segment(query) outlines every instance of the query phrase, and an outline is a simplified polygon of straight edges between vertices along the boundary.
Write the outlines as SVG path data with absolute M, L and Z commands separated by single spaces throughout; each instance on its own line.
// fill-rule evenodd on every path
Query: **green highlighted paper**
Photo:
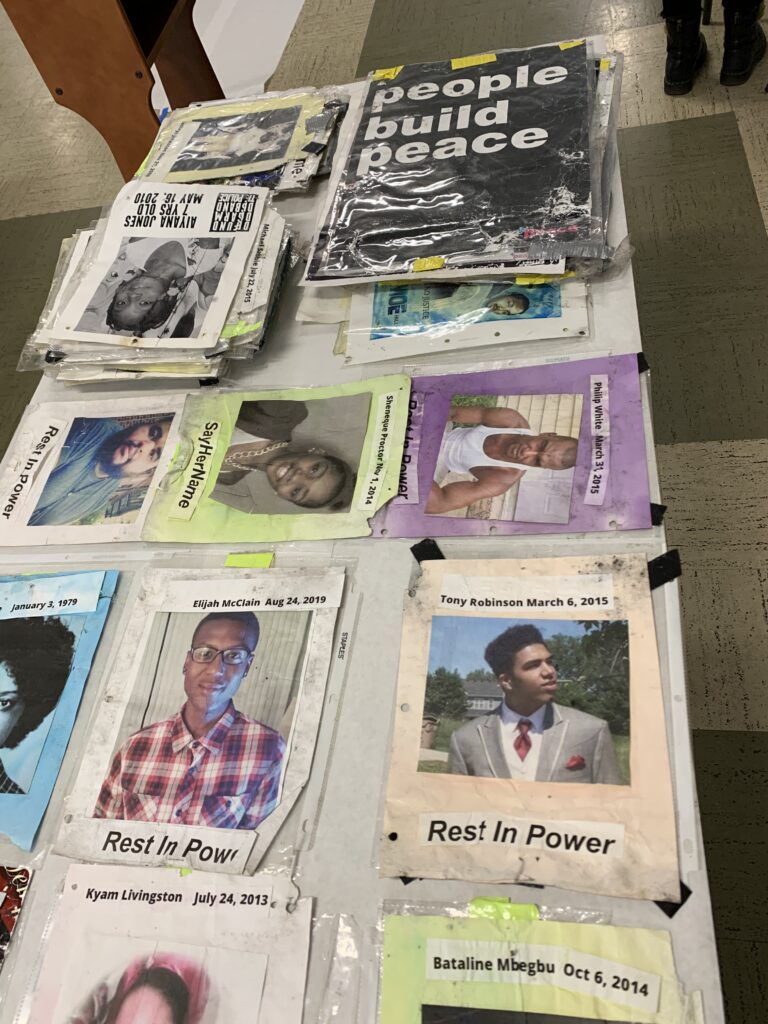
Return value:
M 180 431 L 181 439 L 172 464 L 149 511 L 141 538 L 148 541 L 217 543 L 343 538 L 369 535 L 369 518 L 398 492 L 411 381 L 400 375 L 328 387 L 259 392 L 191 395 L 186 401 Z
M 504 1020 L 505 1024 L 537 1024 L 538 1015 L 547 1024 L 554 1015 L 565 1024 L 575 1021 L 630 1022 L 634 1024 L 684 1024 L 695 1019 L 692 1001 L 683 994 L 676 975 L 669 932 L 644 929 L 536 920 L 507 920 L 393 915 L 384 917 L 383 964 L 379 1024 L 422 1024 L 453 1019 L 483 1024 Z M 448 1013 L 449 1008 L 466 1008 L 467 1014 Z

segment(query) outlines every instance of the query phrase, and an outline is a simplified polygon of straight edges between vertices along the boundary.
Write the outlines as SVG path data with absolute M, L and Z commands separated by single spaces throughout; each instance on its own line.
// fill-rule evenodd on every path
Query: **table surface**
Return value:
M 275 544 L 276 566 L 345 565 L 349 578 L 348 596 L 340 615 L 339 628 L 350 635 L 346 660 L 333 662 L 312 774 L 304 792 L 260 867 L 269 871 L 291 872 L 302 895 L 314 897 L 318 922 L 310 964 L 306 1021 L 317 1020 L 324 1005 L 335 915 L 350 915 L 360 937 L 359 973 L 334 1019 L 338 1023 L 375 1019 L 377 972 L 375 943 L 371 943 L 382 899 L 459 905 L 475 895 L 492 894 L 589 915 L 588 919 L 618 924 L 670 930 L 679 974 L 686 991 L 702 990 L 706 1024 L 724 1024 L 715 941 L 697 805 L 687 711 L 678 586 L 674 581 L 653 591 L 653 596 L 678 823 L 681 879 L 691 891 L 688 901 L 671 919 L 653 902 L 610 898 L 546 887 L 486 886 L 453 881 L 415 881 L 405 887 L 400 880 L 378 878 L 376 862 L 396 686 L 403 596 L 418 568 L 410 552 L 412 540 L 361 540 Z M 123 544 L 0 552 L 0 572 L 109 567 L 123 573 L 54 794 L 31 856 L 0 838 L 0 864 L 30 864 L 36 871 L 17 934 L 2 974 L 1 1024 L 23 1019 L 33 965 L 69 861 L 48 851 L 55 840 L 63 799 L 74 781 L 91 718 L 109 667 L 110 651 L 143 567 L 222 567 L 227 547 Z M 332 352 L 337 326 L 296 323 L 294 318 L 300 295 L 297 267 L 282 294 L 278 320 L 264 352 L 253 363 L 237 365 L 222 386 L 238 390 L 306 385 L 310 367 L 311 384 L 329 384 L 395 372 L 436 372 L 434 358 L 348 367 Z M 453 356 L 436 369 L 475 369 L 640 351 L 641 346 L 631 265 L 614 279 L 593 283 L 590 338 L 514 344 Z M 650 559 L 667 550 L 662 526 L 626 533 L 499 538 L 450 538 L 439 543 L 447 558 L 464 558 L 643 552 Z M 324 188 L 322 184 L 299 196 L 277 198 L 276 205 L 305 244 L 311 234 Z M 37 389 L 36 402 L 136 394 L 137 387 L 65 387 L 46 377 Z M 650 410 L 652 371 L 642 375 L 651 499 L 660 500 Z M 616 242 L 627 233 L 618 168 L 611 219 L 611 238 Z M 162 382 L 147 382 L 140 391 L 185 391 Z

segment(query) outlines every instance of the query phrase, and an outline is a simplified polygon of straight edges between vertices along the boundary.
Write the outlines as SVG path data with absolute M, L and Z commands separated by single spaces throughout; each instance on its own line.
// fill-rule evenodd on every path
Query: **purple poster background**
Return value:
M 399 537 L 578 533 L 650 528 L 651 522 L 646 447 L 637 357 L 633 354 L 485 372 L 414 377 L 411 394 L 421 396 L 423 410 L 417 469 L 419 503 L 413 504 L 396 497 L 372 520 L 373 536 Z M 539 523 L 461 518 L 425 514 L 423 508 L 430 490 L 453 395 L 482 395 L 564 394 L 581 392 L 584 396 L 577 457 L 568 523 Z M 604 505 L 584 505 L 592 458 L 591 431 L 590 376 L 607 374 L 610 424 L 610 471 Z

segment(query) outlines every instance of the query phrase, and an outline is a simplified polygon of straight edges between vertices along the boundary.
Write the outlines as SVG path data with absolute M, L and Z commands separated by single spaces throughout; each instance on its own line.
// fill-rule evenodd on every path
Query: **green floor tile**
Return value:
M 633 264 L 644 350 L 650 363 L 656 442 L 663 443 L 768 437 L 768 348 L 765 341 L 768 318 L 768 242 L 736 120 L 731 113 L 620 130 L 619 145 L 630 238 L 635 250 Z
M 768 937 L 766 933 L 766 910 L 768 900 L 768 733 L 706 730 L 692 733 L 699 802 L 728 1024 L 756 1024 L 764 1020 L 768 999 Z
M 422 0 L 418 4 L 407 0 L 376 0 L 358 66 L 358 74 L 364 74 L 371 69 L 424 60 L 436 60 L 503 48 L 522 47 L 585 35 L 588 25 L 593 32 L 611 31 L 611 19 L 606 5 L 586 3 L 581 0 L 546 0 L 511 3 L 507 0 Z
M 16 368 L 23 343 L 34 328 L 47 295 L 62 239 L 79 228 L 86 227 L 101 211 L 97 208 L 75 210 L 37 216 L 0 220 L 0 345 L 0 361 L 3 371 L 0 375 L 0 406 L 4 412 L 0 424 L 0 455 L 4 452 L 23 412 L 30 400 L 39 380 L 39 374 L 32 372 L 18 373 Z

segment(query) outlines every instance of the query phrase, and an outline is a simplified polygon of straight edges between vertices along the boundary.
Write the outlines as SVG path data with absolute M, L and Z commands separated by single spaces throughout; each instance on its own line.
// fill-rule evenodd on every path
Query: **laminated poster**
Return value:
M 138 540 L 151 498 L 167 467 L 178 441 L 178 421 L 184 398 L 179 396 L 136 396 L 129 399 L 44 403 L 28 408 L 5 457 L 0 478 L 0 545 L 75 544 Z
M 593 74 L 583 43 L 563 48 L 554 44 L 528 49 L 499 51 L 473 57 L 396 67 L 371 74 L 347 152 L 337 189 L 321 223 L 307 272 L 308 279 L 378 278 L 417 271 L 482 265 L 526 255 L 532 242 L 544 238 L 565 245 L 589 240 L 593 228 L 590 121 Z
M 322 93 L 310 90 L 293 93 L 195 106 L 172 112 L 163 124 L 157 140 L 140 174 L 144 181 L 193 182 L 231 177 L 271 170 L 292 160 L 305 158 L 312 152 L 318 130 L 330 120 L 324 114 L 326 99 Z
M 541 559 L 425 562 L 415 594 L 406 601 L 390 770 L 380 857 L 382 875 L 458 879 L 478 882 L 535 883 L 620 897 L 678 901 L 679 881 L 674 807 L 658 656 L 646 557 L 635 554 Z
M 56 317 L 55 338 L 140 348 L 214 348 L 233 302 L 250 253 L 257 240 L 266 191 L 256 188 L 204 185 L 188 186 L 132 181 L 123 187 L 114 201 L 102 233 L 94 239 Z
M 354 363 L 405 358 L 431 352 L 447 352 L 497 344 L 588 335 L 589 327 L 586 286 L 580 281 L 523 286 L 506 282 L 479 281 L 456 283 L 381 283 L 353 291 L 346 345 L 347 362 Z
M 175 864 L 238 874 L 261 857 L 279 829 L 308 779 L 324 698 L 336 618 L 343 592 L 343 570 L 211 571 L 147 570 L 92 727 L 72 795 L 68 799 L 56 849 L 75 858 L 145 865 Z
M 17 926 L 22 907 L 30 882 L 32 872 L 24 867 L 18 867 L 0 866 L 0 970 L 5 962 L 14 930 Z
M 0 579 L 0 829 L 19 847 L 30 850 L 54 788 L 118 578 L 117 571 L 100 571 L 56 575 L 7 577 Z
M 158 490 L 143 532 L 144 540 L 207 543 L 216 540 L 252 542 L 365 536 L 370 533 L 369 520 L 397 492 L 408 411 L 409 377 L 393 376 L 327 387 L 248 393 L 199 394 L 187 397 L 181 429 L 184 442 L 162 488 Z
M 399 495 L 373 521 L 373 535 L 390 537 L 572 533 L 641 529 L 651 527 L 646 446 L 637 358 L 633 354 L 578 361 L 549 363 L 510 369 L 414 378 Z
M 28 1024 L 134 1024 L 139 1021 L 161 1024 L 216 1024 L 221 1021 L 255 1024 L 301 1024 L 311 925 L 311 899 L 290 902 L 294 889 L 289 880 L 275 876 L 234 877 L 193 872 L 75 864 L 69 868 L 48 937 L 45 955 L 31 998 Z
M 379 1024 L 599 1024 L 695 1024 L 695 999 L 684 995 L 676 973 L 670 935 L 666 931 L 595 924 L 425 916 L 386 915 L 383 920 L 383 959 Z

